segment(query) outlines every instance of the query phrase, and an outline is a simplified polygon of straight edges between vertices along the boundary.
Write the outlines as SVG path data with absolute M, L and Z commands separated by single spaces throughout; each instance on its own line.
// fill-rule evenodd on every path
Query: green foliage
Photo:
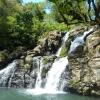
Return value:
M 56 58 L 56 56 L 48 56 L 50 57 L 45 57 L 43 60 L 43 64 L 53 63 Z
M 34 48 L 37 44 L 39 39 L 47 36 L 49 31 L 57 30 L 60 31 L 65 31 L 69 29 L 74 25 L 75 27 L 76 23 L 84 22 L 88 21 L 88 12 L 87 14 L 88 9 L 86 9 L 86 0 L 48 0 L 50 1 L 48 5 L 45 4 L 47 3 L 34 3 L 22 4 L 22 0 L 0 0 L 0 50 L 7 49 L 13 49 L 18 46 L 24 46 L 28 48 Z M 51 10 L 50 14 L 45 13 L 45 7 L 46 7 L 49 6 Z M 62 51 L 65 52 L 65 51 L 66 50 Z
M 8 54 L 4 51 L 0 51 L 0 61 L 1 61 L 5 60 L 8 56 Z
M 68 49 L 69 48 L 63 47 L 61 51 L 60 56 L 63 57 L 67 56 L 68 52 L 67 48 Z
M 37 43 L 39 36 L 43 33 L 42 29 L 43 31 L 43 27 L 41 23 L 41 22 L 43 19 L 43 15 L 45 14 L 43 9 L 43 4 L 29 4 L 31 3 L 24 5 L 21 4 L 21 0 L 12 0 L 8 2 L 8 0 L 0 0 L 0 49 L 10 49 L 8 48 L 12 49 L 16 46 L 26 46 L 28 48 L 32 48 L 37 45 Z
M 80 80 L 76 80 L 78 79 L 74 80 L 70 80 L 69 83 L 70 85 L 75 87 L 79 86 L 80 82 Z
M 44 25 L 44 29 L 45 27 L 46 31 L 50 31 L 54 30 L 65 31 L 67 29 L 67 25 L 63 23 L 59 24 L 60 23 L 43 23 Z
M 48 0 L 53 3 L 53 10 L 55 15 L 55 19 L 60 22 L 64 22 L 69 25 L 70 23 L 74 23 L 72 22 L 77 19 L 78 22 L 84 22 L 88 21 L 88 15 L 87 17 L 88 9 L 85 8 L 87 8 L 86 4 L 86 0 Z

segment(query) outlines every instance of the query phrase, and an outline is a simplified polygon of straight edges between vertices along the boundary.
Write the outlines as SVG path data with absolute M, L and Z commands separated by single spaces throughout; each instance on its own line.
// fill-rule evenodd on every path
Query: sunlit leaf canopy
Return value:
M 34 48 L 37 44 L 39 40 L 42 36 L 45 37 L 49 31 L 56 30 L 64 31 L 69 29 L 70 27 L 70 25 L 75 25 L 81 23 L 89 23 L 89 24 L 93 23 L 100 24 L 100 0 L 0 0 L 0 49 L 11 49 L 15 47 L 13 46 L 24 46 L 28 48 Z M 95 16 L 94 20 L 91 19 L 92 16 Z

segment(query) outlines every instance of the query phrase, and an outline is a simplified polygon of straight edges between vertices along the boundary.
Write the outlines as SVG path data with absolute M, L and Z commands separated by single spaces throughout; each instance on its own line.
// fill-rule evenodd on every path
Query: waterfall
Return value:
M 43 94 L 47 93 L 45 94 L 50 93 L 51 95 L 51 93 L 55 94 L 53 93 L 65 93 L 61 91 L 63 90 L 63 89 L 61 85 L 62 82 L 59 80 L 63 80 L 61 78 L 61 76 L 64 72 L 66 68 L 67 64 L 68 66 L 68 61 L 67 57 L 60 58 L 56 58 L 53 64 L 52 65 L 52 66 L 48 72 L 45 79 L 46 79 L 44 86 L 43 88 L 42 85 L 43 81 L 42 76 L 44 66 L 43 63 L 43 58 L 41 57 L 36 57 L 38 58 L 33 58 L 33 67 L 36 67 L 37 69 L 37 76 L 35 84 L 35 88 L 33 89 L 29 89 L 25 92 L 31 94 L 37 94 L 35 95 L 39 94 Z M 69 35 L 69 31 L 68 33 L 66 33 L 62 40 L 62 44 L 58 51 L 57 50 L 56 56 L 59 57 L 60 55 L 61 50 L 65 44 L 66 40 L 67 41 Z M 33 68 L 33 72 L 34 74 L 34 70 Z M 60 84 L 61 88 L 59 86 Z M 64 85 L 63 83 L 62 85 Z
M 67 56 L 65 57 L 59 58 L 61 50 L 65 45 L 66 40 L 67 41 L 69 35 L 69 31 L 68 34 L 67 32 L 63 38 L 62 43 L 62 44 L 58 51 L 57 50 L 56 56 L 59 57 L 55 59 L 53 64 L 52 65 L 52 66 L 48 72 L 46 78 L 46 80 L 44 88 L 42 86 L 42 80 L 43 82 L 42 77 L 42 71 L 44 67 L 43 65 L 43 61 L 42 57 L 37 59 L 37 61 L 36 61 L 32 64 L 35 64 L 35 65 L 32 66 L 36 66 L 36 64 L 34 63 L 36 62 L 38 67 L 37 76 L 36 82 L 35 84 L 35 88 L 33 89 L 28 89 L 25 91 L 24 92 L 28 94 L 40 95 L 41 94 L 53 94 L 58 93 L 56 94 L 61 93 L 59 94 L 64 93 L 63 90 L 64 84 L 65 86 L 65 80 L 64 82 L 60 82 L 63 80 L 61 76 L 63 75 L 61 74 L 64 74 L 67 64 L 68 66 L 68 61 Z
M 46 84 L 45 89 L 50 90 L 59 90 L 58 87 L 59 89 L 59 84 L 61 76 L 65 69 L 68 64 L 68 60 L 67 57 L 62 57 L 64 58 L 59 58 L 55 59 L 55 60 L 49 72 L 48 73 L 47 80 Z M 68 34 L 67 32 L 63 38 L 61 47 L 59 48 L 56 54 L 57 57 L 59 57 L 62 49 L 65 45 L 66 40 L 67 41 L 69 35 L 69 31 Z
M 67 57 L 63 57 L 63 58 L 56 59 L 52 66 L 52 67 L 48 74 L 47 81 L 45 88 L 45 89 L 50 90 L 58 90 L 59 83 L 61 75 L 64 71 L 66 67 L 67 64 L 68 66 L 68 62 Z
M 44 89 L 48 91 L 53 90 L 54 91 L 58 90 L 60 80 L 61 76 L 65 69 L 68 64 L 68 60 L 67 57 L 62 57 L 64 58 L 59 58 L 55 59 L 55 60 L 50 70 L 48 71 L 46 79 L 47 80 L 45 84 Z M 37 68 L 37 76 L 35 86 L 35 91 L 36 89 L 40 91 L 41 91 L 42 88 L 43 90 L 42 83 L 42 71 L 44 66 L 43 65 L 43 58 L 42 57 L 40 58 L 33 58 L 34 61 L 33 62 L 34 65 L 32 66 L 37 66 L 38 70 Z M 57 50 L 56 56 L 59 57 L 60 55 L 61 50 L 65 44 L 66 40 L 67 41 L 69 35 L 69 31 L 68 33 L 66 33 L 62 40 L 62 44 L 58 51 Z
M 77 37 L 72 43 L 71 41 L 70 52 L 69 50 L 70 53 L 74 51 L 79 45 L 83 45 L 84 44 L 84 40 L 86 37 L 87 36 L 91 33 L 93 32 L 93 28 L 92 28 L 89 30 L 84 32 L 82 36 Z
M 56 54 L 57 57 L 59 57 L 62 49 L 65 45 L 66 40 L 67 41 L 69 34 L 69 32 L 67 32 L 64 37 L 63 37 L 61 46 L 58 50 Z
M 62 57 L 61 59 L 60 55 L 61 51 L 65 45 L 67 40 L 68 40 L 69 34 L 69 33 L 68 31 L 62 39 L 62 42 L 61 47 L 60 47 L 55 55 L 58 58 L 52 58 L 54 59 L 50 62 L 52 66 L 50 66 L 48 70 L 45 71 L 43 70 L 49 67 L 45 66 L 44 61 L 43 63 L 44 59 L 42 56 L 33 57 L 33 64 L 31 73 L 26 73 L 28 79 L 29 77 L 30 79 L 30 80 L 28 84 L 30 88 L 33 88 L 34 86 L 34 89 L 28 89 L 26 92 L 34 94 L 53 93 L 60 93 L 65 89 L 67 89 L 63 87 L 65 87 L 67 82 L 66 82 L 68 78 L 65 76 L 68 76 L 67 68 L 68 62 L 67 55 L 66 57 Z M 14 74 L 16 74 L 15 72 L 17 64 L 17 61 L 13 61 L 12 63 L 7 66 L 7 67 L 2 70 L 0 70 L 0 86 L 3 87 L 10 87 L 11 85 L 11 83 L 13 79 Z M 73 52 L 79 45 L 83 45 L 86 37 L 93 32 L 93 28 L 92 27 L 89 31 L 85 31 L 82 36 L 78 37 L 71 43 L 70 50 L 69 52 Z M 51 62 L 54 60 L 53 65 Z M 21 78 L 20 80 L 22 81 Z M 19 74 L 18 72 L 17 74 Z M 45 76 L 44 74 L 45 72 Z
M 65 42 L 67 41 L 69 35 L 69 31 L 68 33 L 66 33 L 62 40 L 62 44 L 61 46 L 55 55 L 56 56 L 59 58 L 56 58 L 54 61 L 54 62 L 50 68 L 49 71 L 47 71 L 45 78 L 43 77 L 42 76 L 44 72 L 43 71 L 43 67 L 45 70 L 46 66 L 42 65 L 44 64 L 43 61 L 44 58 L 40 56 L 34 57 L 33 58 L 33 64 L 32 68 L 33 70 L 30 75 L 33 75 L 31 76 L 36 78 L 32 79 L 35 81 L 33 83 L 31 79 L 29 86 L 30 87 L 32 88 L 33 86 L 36 88 L 32 89 L 32 92 L 29 88 L 27 91 L 27 92 L 31 92 L 36 94 L 47 93 L 60 93 L 62 92 L 59 92 L 63 90 L 61 85 L 62 85 L 61 79 L 62 81 L 61 77 L 65 70 L 67 65 L 68 65 L 68 61 L 67 57 L 61 57 L 63 58 L 58 57 L 60 56 L 61 51 L 64 46 L 65 46 Z M 12 80 L 15 73 L 16 68 L 17 64 L 16 66 L 17 62 L 15 61 L 14 61 L 10 64 L 4 69 L 0 71 L 0 86 L 4 87 L 8 87 L 9 86 L 10 88 Z
M 62 85 L 61 88 L 59 88 L 59 84 L 61 76 L 65 70 L 66 66 L 67 64 L 68 66 L 68 62 L 67 57 L 63 57 L 63 58 L 56 59 L 52 66 L 52 67 L 48 73 L 47 80 L 46 84 L 44 88 L 41 87 L 42 79 L 41 78 L 41 74 L 43 66 L 40 65 L 41 69 L 40 67 L 38 75 L 36 82 L 35 89 L 28 89 L 22 92 L 26 93 L 24 94 L 28 94 L 31 95 L 29 94 L 33 95 L 34 93 L 34 95 L 49 94 L 60 94 L 65 93 L 63 90 Z M 65 84 L 61 84 L 63 85 Z
M 41 57 L 39 61 L 38 72 L 36 81 L 35 88 L 41 88 L 42 80 L 41 76 L 43 67 L 42 59 Z
M 2 70 L 0 70 L 0 86 L 5 87 L 7 86 L 7 83 L 9 87 L 11 83 L 11 78 L 15 70 L 15 68 L 17 63 L 18 62 L 14 61 L 12 63 L 7 66 L 7 67 Z

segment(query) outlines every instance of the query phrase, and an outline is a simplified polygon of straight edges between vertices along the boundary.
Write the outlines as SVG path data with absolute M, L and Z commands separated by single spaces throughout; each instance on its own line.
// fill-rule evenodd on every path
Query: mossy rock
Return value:
M 79 86 L 80 82 L 80 80 L 70 80 L 69 82 L 70 86 L 75 87 Z
M 1 62 L 7 59 L 8 58 L 8 54 L 6 52 L 2 51 L 0 51 L 0 62 Z
M 62 57 L 69 55 L 68 54 L 68 52 L 70 48 L 71 42 L 73 39 L 73 37 L 72 37 L 67 40 L 69 41 L 66 41 L 65 45 L 62 49 L 60 55 Z
M 66 47 L 62 48 L 60 55 L 60 57 L 64 57 L 67 56 L 68 52 L 66 51 L 68 51 Z
M 49 57 L 45 57 L 43 60 L 43 64 L 47 64 L 51 62 L 53 63 L 56 57 L 55 56 L 51 56 Z

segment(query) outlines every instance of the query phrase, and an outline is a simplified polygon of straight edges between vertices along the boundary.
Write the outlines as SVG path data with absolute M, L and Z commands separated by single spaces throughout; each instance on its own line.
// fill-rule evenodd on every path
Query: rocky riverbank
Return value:
M 70 31 L 69 37 L 65 44 L 64 48 L 62 48 L 60 56 L 62 57 L 68 55 L 69 66 L 68 64 L 66 68 L 66 69 L 61 77 L 63 77 L 66 84 L 64 85 L 66 85 L 64 89 L 66 92 L 66 90 L 72 92 L 78 93 L 84 95 L 96 95 L 100 96 L 100 51 L 100 27 L 99 27 L 91 26 L 93 27 L 93 31 L 91 31 L 84 37 L 83 41 L 78 40 L 79 44 L 81 44 L 76 47 L 72 49 L 74 50 L 70 52 L 71 45 L 76 38 L 82 36 L 85 31 L 90 29 L 90 26 L 88 29 L 87 26 L 83 27 L 80 26 Z M 27 50 L 27 49 L 22 47 L 16 48 L 16 50 L 10 53 L 6 51 L 4 51 L 0 52 L 0 68 L 3 68 L 9 63 L 16 59 L 17 62 L 15 72 L 14 70 L 13 76 L 10 76 L 7 81 L 6 86 L 6 87 L 23 88 L 34 88 L 36 84 L 36 80 L 38 76 L 39 71 L 41 70 L 41 87 L 44 87 L 46 80 L 47 74 L 55 60 L 57 58 L 56 55 L 55 55 L 59 47 L 61 46 L 62 38 L 65 34 L 65 32 L 51 31 L 53 32 L 48 33 L 48 36 L 40 41 L 40 42 L 36 47 L 31 50 Z M 63 49 L 67 52 L 62 53 Z M 1 88 L 2 86 L 2 84 L 0 84 Z
M 87 95 L 99 95 L 100 97 L 100 27 L 99 29 L 88 36 L 87 37 L 85 43 L 82 45 L 80 45 L 74 50 L 73 57 L 71 53 L 68 55 L 69 65 L 69 85 L 68 87 L 71 92 L 76 92 L 80 94 Z
M 14 60 L 18 61 L 17 62 L 15 71 L 13 73 L 13 78 L 11 74 L 7 80 L 6 87 L 21 88 L 34 88 L 35 86 L 36 80 L 38 76 L 39 71 L 38 73 L 40 67 L 42 66 L 43 67 L 41 74 L 41 76 L 42 80 L 46 81 L 46 75 L 53 63 L 56 57 L 55 54 L 60 46 L 62 41 L 62 38 L 65 34 L 65 32 L 61 32 L 54 30 L 56 31 L 49 32 L 47 37 L 40 42 L 36 47 L 31 50 L 26 50 L 26 49 L 22 47 L 18 47 L 17 49 L 10 53 L 9 53 L 6 51 L 2 51 L 0 57 L 0 65 L 1 69 L 5 67 L 8 63 L 10 63 Z M 3 85 L 3 83 L 0 83 L 1 88 Z M 43 83 L 45 83 L 44 81 Z M 42 62 L 42 65 L 41 64 Z
M 46 56 L 51 54 L 55 54 L 60 46 L 61 44 L 62 38 L 65 34 L 65 32 L 60 32 L 56 30 L 49 32 L 47 37 L 41 40 L 39 44 L 34 48 L 30 50 L 28 50 L 24 47 L 20 47 L 14 48 L 16 49 L 12 51 L 6 50 L 0 51 L 0 69 L 5 68 L 3 67 L 7 66 L 7 64 L 11 63 L 13 60 L 21 58 L 22 59 L 27 59 L 29 60 L 33 58 L 31 57 L 40 56 Z

